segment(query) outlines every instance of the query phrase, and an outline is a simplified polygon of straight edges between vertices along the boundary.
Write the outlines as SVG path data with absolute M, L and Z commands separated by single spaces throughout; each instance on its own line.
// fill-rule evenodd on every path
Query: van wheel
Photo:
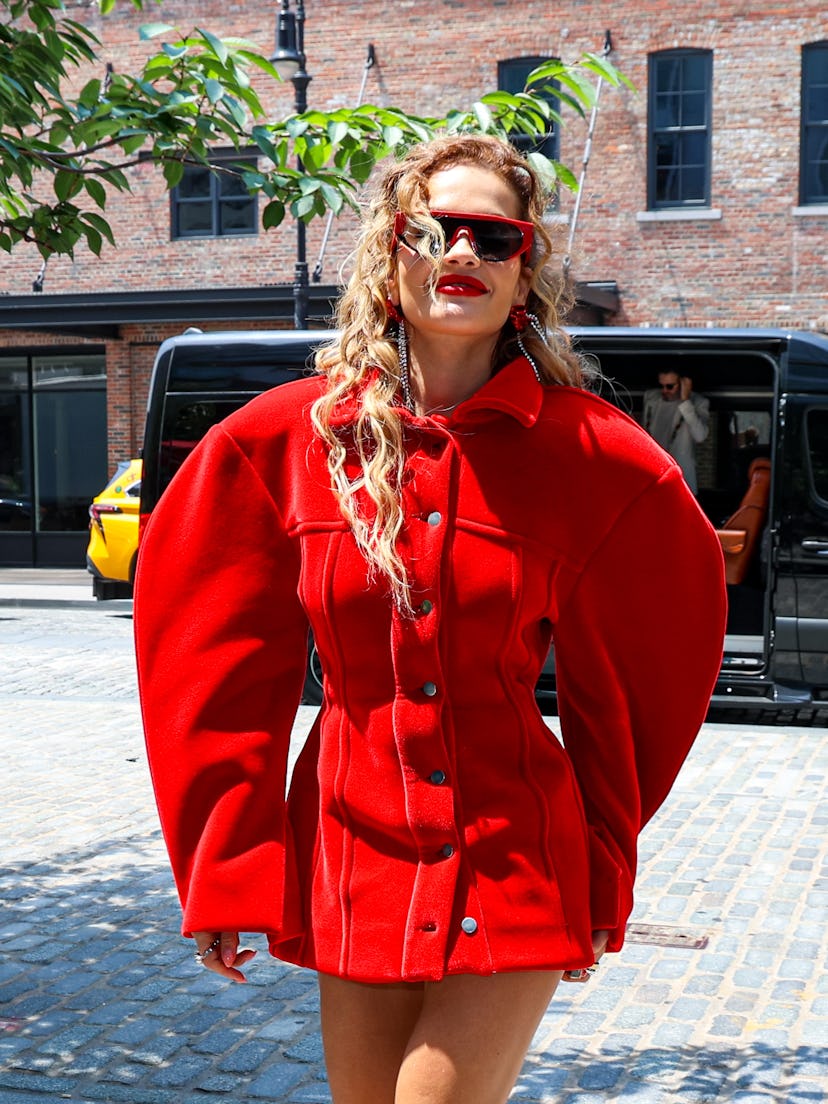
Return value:
M 323 678 L 321 665 L 318 653 L 312 636 L 309 636 L 308 655 L 305 682 L 302 697 L 302 704 L 314 706 L 321 706 L 323 699 Z

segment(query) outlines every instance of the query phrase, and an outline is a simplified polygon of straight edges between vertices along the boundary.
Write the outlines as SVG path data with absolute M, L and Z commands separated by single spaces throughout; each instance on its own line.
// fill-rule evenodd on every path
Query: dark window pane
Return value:
M 184 237 L 202 235 L 211 235 L 213 231 L 212 204 L 208 202 L 193 202 L 178 204 L 178 235 Z
M 814 488 L 818 496 L 823 499 L 828 499 L 828 410 L 810 410 L 807 416 L 807 432 L 808 448 L 812 480 Z
M 687 54 L 682 56 L 682 86 L 685 91 L 697 91 L 705 93 L 707 86 L 707 54 Z
M 828 156 L 828 128 L 824 128 L 817 129 L 815 128 L 810 130 L 806 148 L 807 161 L 815 163 L 824 162 Z
M 84 531 L 88 525 L 88 505 L 101 488 L 101 473 L 106 472 L 106 391 L 102 387 L 96 390 L 39 392 L 35 397 L 36 445 L 35 455 L 38 491 L 37 527 L 38 531 Z
M 828 133 L 822 132 L 813 132 L 809 136 L 806 144 L 805 187 L 809 202 L 818 203 L 828 201 Z
M 681 198 L 685 202 L 702 202 L 705 197 L 705 172 L 703 166 L 689 166 L 682 170 Z
M 253 202 L 248 196 L 243 199 L 231 200 L 223 200 L 220 205 L 219 217 L 220 221 L 219 234 L 229 233 L 250 232 L 255 230 L 255 207 Z
M 828 84 L 816 84 L 811 86 L 806 90 L 804 111 L 806 120 L 810 123 L 828 120 Z
M 655 94 L 655 115 L 654 124 L 656 128 L 666 128 L 679 126 L 681 121 L 681 104 L 679 95 L 673 93 Z
M 683 126 L 703 126 L 706 121 L 706 107 L 707 97 L 705 92 L 692 92 L 682 96 L 682 115 L 681 122 Z
M 705 132 L 690 132 L 682 135 L 681 142 L 681 160 L 683 165 L 693 165 L 703 167 L 706 162 L 706 155 L 707 137 Z
M 679 187 L 679 177 L 678 170 L 674 168 L 668 169 L 659 169 L 656 173 L 656 202 L 663 203 L 674 203 L 678 202 L 680 198 Z
M 30 444 L 29 408 L 26 391 L 16 389 L 9 391 L 0 388 L 0 531 L 29 531 L 32 526 L 32 499 L 30 473 L 27 460 Z M 21 374 L 25 389 L 26 383 L 26 366 L 24 361 Z M 5 383 L 2 377 L 3 366 L 0 364 L 0 385 Z
M 655 144 L 656 165 L 660 168 L 676 165 L 680 162 L 680 157 L 679 153 L 681 140 L 679 135 L 669 135 L 661 134 L 656 137 Z
M 806 46 L 803 51 L 803 59 L 807 72 L 809 82 L 816 83 L 828 83 L 828 45 L 824 42 Z
M 654 77 L 657 89 L 663 92 L 677 92 L 681 90 L 681 60 L 677 57 L 661 57 L 656 60 Z
M 184 171 L 184 175 L 176 190 L 179 197 L 184 199 L 209 197 L 211 190 L 210 171 L 204 168 L 188 167 Z
M 169 397 L 165 405 L 159 454 L 160 474 L 160 486 L 166 486 L 192 450 L 209 428 L 241 407 L 252 396 L 246 395 L 230 399 L 207 400 L 195 403 L 188 403 L 179 397 Z
M 227 196 L 241 196 L 250 197 L 247 188 L 240 174 L 236 173 L 222 172 L 217 177 L 219 193 L 222 197 Z

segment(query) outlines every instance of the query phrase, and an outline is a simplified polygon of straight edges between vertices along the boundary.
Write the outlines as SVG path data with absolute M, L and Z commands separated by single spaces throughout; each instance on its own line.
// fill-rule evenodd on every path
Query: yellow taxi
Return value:
M 86 557 L 87 568 L 93 577 L 93 593 L 98 600 L 131 596 L 138 547 L 140 495 L 143 461 L 135 459 L 120 463 L 113 477 L 106 486 L 95 498 L 89 508 L 89 540 Z

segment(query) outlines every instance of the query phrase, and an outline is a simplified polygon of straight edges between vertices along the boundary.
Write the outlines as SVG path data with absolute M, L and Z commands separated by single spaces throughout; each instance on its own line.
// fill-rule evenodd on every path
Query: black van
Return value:
M 578 349 L 601 368 L 600 393 L 640 421 L 644 391 L 656 385 L 659 372 L 674 371 L 693 380 L 693 389 L 710 400 L 710 433 L 696 449 L 700 504 L 720 534 L 728 561 L 730 609 L 725 655 L 710 714 L 718 719 L 828 725 L 828 335 L 777 329 L 663 329 L 606 327 L 571 331 Z M 260 332 L 188 333 L 164 341 L 158 352 L 151 385 L 143 453 L 142 516 L 149 514 L 181 461 L 209 427 L 261 391 L 307 373 L 315 346 L 331 337 L 330 331 L 264 331 Z M 554 657 L 552 653 L 536 689 L 543 709 L 555 710 Z M 318 701 L 318 685 L 311 676 L 306 693 Z

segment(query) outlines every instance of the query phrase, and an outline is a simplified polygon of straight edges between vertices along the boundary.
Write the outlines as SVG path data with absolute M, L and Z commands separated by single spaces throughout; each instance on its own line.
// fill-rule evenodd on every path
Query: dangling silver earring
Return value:
M 408 356 L 407 334 L 402 320 L 398 323 L 397 340 L 399 367 L 399 381 L 403 399 L 403 403 L 406 408 L 413 412 L 414 406 L 411 391 Z
M 539 369 L 536 363 L 525 347 L 523 339 L 524 330 L 518 330 L 517 335 L 517 343 L 523 357 L 528 361 L 532 368 L 538 382 L 544 382 Z M 525 317 L 532 328 L 544 343 L 546 342 L 546 336 L 536 315 L 527 312 Z

